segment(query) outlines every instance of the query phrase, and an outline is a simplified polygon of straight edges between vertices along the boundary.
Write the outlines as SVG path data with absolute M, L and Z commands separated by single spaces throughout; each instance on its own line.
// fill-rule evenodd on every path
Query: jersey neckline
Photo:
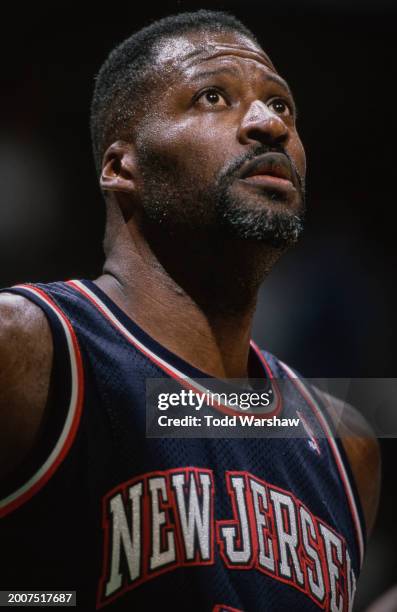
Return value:
M 228 387 L 229 391 L 236 391 L 236 385 L 218 379 L 200 370 L 165 347 L 152 337 L 144 330 L 128 315 L 95 283 L 89 279 L 82 279 L 78 280 L 69 280 L 66 284 L 76 290 L 94 305 L 101 315 L 106 319 L 141 352 L 160 368 L 173 378 L 180 379 L 206 379 L 221 384 L 224 388 Z M 272 416 L 280 413 L 281 405 L 281 397 L 278 386 L 270 366 L 265 357 L 252 339 L 250 345 L 249 359 L 258 373 L 255 380 L 264 379 L 264 385 L 250 390 L 252 391 L 263 392 L 272 389 L 273 399 L 270 412 L 263 414 L 263 416 Z M 240 391 L 247 390 L 247 389 L 240 388 Z

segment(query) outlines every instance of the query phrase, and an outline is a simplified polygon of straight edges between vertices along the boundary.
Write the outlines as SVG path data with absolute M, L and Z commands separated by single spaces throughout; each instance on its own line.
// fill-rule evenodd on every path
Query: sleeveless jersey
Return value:
M 49 400 L 37 442 L 22 465 L 2 484 L 0 508 L 1 589 L 76 590 L 78 610 L 156 610 L 224 612 L 351 610 L 356 583 L 363 557 L 365 525 L 350 468 L 340 440 L 334 438 L 326 407 L 316 392 L 281 361 L 251 344 L 249 361 L 267 386 L 278 380 L 285 382 L 272 409 L 274 416 L 300 416 L 301 435 L 282 438 L 216 439 L 146 438 L 146 380 L 168 378 L 176 383 L 209 377 L 166 349 L 141 329 L 91 280 L 17 286 L 5 291 L 20 294 L 38 305 L 46 314 L 53 335 L 54 357 Z M 211 407 L 212 414 L 220 414 L 216 407 Z

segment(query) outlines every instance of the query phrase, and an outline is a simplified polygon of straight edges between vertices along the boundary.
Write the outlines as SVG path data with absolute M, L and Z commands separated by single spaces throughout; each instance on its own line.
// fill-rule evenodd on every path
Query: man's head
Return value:
M 193 232 L 210 235 L 223 233 L 283 248 L 294 242 L 300 233 L 303 213 L 305 161 L 304 152 L 295 127 L 295 107 L 289 88 L 250 32 L 234 18 L 223 13 L 200 11 L 164 19 L 130 37 L 112 52 L 99 72 L 92 107 L 92 133 L 96 162 L 102 189 L 113 198 L 117 192 L 123 194 L 124 207 L 131 208 L 128 214 L 138 214 L 145 223 L 163 228 L 165 235 Z

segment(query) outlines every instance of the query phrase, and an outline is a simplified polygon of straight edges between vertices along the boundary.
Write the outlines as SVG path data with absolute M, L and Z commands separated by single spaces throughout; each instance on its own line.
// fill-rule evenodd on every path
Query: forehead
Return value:
M 160 72 L 170 74 L 174 71 L 186 71 L 205 63 L 228 58 L 245 61 L 276 73 L 276 70 L 269 57 L 260 46 L 243 34 L 235 31 L 216 32 L 204 31 L 191 32 L 167 38 L 161 41 L 156 49 L 155 63 Z

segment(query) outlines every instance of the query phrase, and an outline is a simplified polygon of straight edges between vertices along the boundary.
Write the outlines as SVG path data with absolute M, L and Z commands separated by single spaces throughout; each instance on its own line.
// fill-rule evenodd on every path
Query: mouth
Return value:
M 270 152 L 260 156 L 243 165 L 239 178 L 252 185 L 284 190 L 296 190 L 294 184 L 294 174 L 291 164 L 286 156 L 281 153 Z

